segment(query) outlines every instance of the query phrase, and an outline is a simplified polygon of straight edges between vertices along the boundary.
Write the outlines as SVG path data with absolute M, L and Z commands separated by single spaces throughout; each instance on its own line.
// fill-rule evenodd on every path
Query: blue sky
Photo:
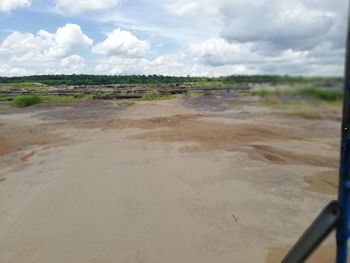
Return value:
M 218 0 L 214 1 L 204 0 L 157 0 L 151 1 L 139 0 L 0 0 L 0 76 L 9 76 L 39 74 L 67 74 L 80 73 L 103 74 L 155 74 L 213 76 L 241 74 L 337 75 L 343 75 L 343 69 L 347 8 L 345 1 L 331 0 L 292 0 L 288 1 L 270 0 Z

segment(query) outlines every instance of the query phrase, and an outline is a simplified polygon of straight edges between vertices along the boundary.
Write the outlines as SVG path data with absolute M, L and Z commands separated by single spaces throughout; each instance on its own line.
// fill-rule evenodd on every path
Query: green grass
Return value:
M 7 104 L 2 105 L 1 103 L 0 105 L 0 110 L 10 109 L 11 107 L 11 105 Z
M 73 102 L 79 100 L 77 99 L 72 96 L 43 96 L 40 98 L 42 98 L 44 102 L 54 103 L 58 103 Z
M 181 96 L 185 99 L 189 99 L 196 98 L 204 95 L 202 94 L 204 93 L 194 92 L 188 92 L 184 94 Z
M 280 89 L 274 89 L 262 88 L 258 90 L 253 92 L 253 95 L 262 96 L 260 97 L 273 96 L 278 96 L 282 95 L 282 90 Z
M 223 87 L 230 86 L 233 84 L 229 83 L 226 83 L 222 81 L 209 81 L 211 82 L 205 81 L 199 81 L 197 82 L 184 82 L 184 84 L 189 84 L 193 86 L 194 87 Z
M 9 96 L 3 95 L 5 94 L 0 94 L 0 100 L 8 100 Z
M 298 111 L 290 112 L 289 115 L 292 116 L 299 117 L 305 119 L 311 120 L 315 120 L 322 119 L 322 115 L 320 113 L 312 111 L 306 111 L 296 110 Z
M 0 83 L 0 87 L 7 88 L 37 88 L 45 86 L 46 85 L 40 84 L 42 83 L 28 82 L 17 82 L 19 83 L 14 82 L 12 83 Z
M 157 90 L 150 90 L 145 93 L 145 94 L 151 96 L 158 96 L 162 94 Z
M 42 102 L 42 99 L 38 96 L 35 95 L 31 96 L 18 96 L 13 99 L 12 104 L 13 106 L 18 107 L 27 107 Z
M 321 100 L 332 102 L 337 101 L 341 101 L 343 98 L 343 93 L 341 90 L 333 89 L 310 88 L 302 88 L 298 90 L 297 89 L 297 94 L 308 95 Z
M 298 96 L 296 95 L 305 96 L 312 97 L 312 98 L 324 101 L 331 102 L 341 102 L 343 97 L 343 93 L 341 90 L 335 89 L 318 88 L 312 87 L 306 87 L 302 88 L 297 88 L 273 89 L 263 88 L 252 93 L 255 95 L 262 96 L 260 97 L 277 96 Z
M 174 95 L 168 94 L 161 94 L 159 91 L 155 90 L 151 90 L 153 91 L 149 91 L 141 98 L 135 100 L 140 101 L 150 101 L 161 100 L 165 100 L 174 99 L 175 97 Z
M 28 96 L 20 96 L 14 97 L 14 98 L 11 103 L 12 106 L 19 107 L 26 107 L 39 103 L 43 102 L 52 103 L 62 103 L 73 102 L 86 101 L 92 98 L 88 96 L 80 97 L 82 98 L 78 98 L 71 96 L 59 96 L 55 95 L 49 96 L 51 95 L 43 96 L 34 95 L 30 95 Z
M 53 95 L 49 95 L 47 96 L 41 96 L 43 102 L 56 103 L 63 103 L 72 102 L 87 101 L 93 98 L 90 96 L 75 97 L 73 96 L 63 96 Z
M 137 103 L 134 101 L 126 101 L 122 102 L 114 102 L 113 105 L 119 107 L 127 107 L 135 105 Z
M 335 101 L 315 100 L 311 101 L 305 100 L 297 100 L 295 99 L 283 101 L 280 97 L 274 96 L 264 97 L 259 101 L 262 105 L 270 107 L 274 113 L 282 114 L 288 116 L 301 118 L 309 120 L 317 120 L 326 119 L 339 121 L 341 118 L 341 108 L 342 102 L 341 100 Z
M 158 96 L 150 95 L 146 95 L 141 98 L 135 100 L 142 101 L 147 101 L 164 100 L 168 100 L 173 99 L 176 97 L 173 95 L 156 95 Z

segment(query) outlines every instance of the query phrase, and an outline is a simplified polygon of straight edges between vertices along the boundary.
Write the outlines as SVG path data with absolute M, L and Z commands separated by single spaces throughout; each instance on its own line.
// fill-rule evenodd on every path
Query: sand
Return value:
M 328 201 L 335 198 L 337 177 L 339 122 L 324 120 L 308 120 L 275 114 L 262 106 L 240 104 L 213 110 L 191 105 L 191 101 L 171 100 L 139 103 L 127 108 L 112 107 L 107 103 L 93 105 L 73 104 L 57 107 L 35 107 L 21 111 L 0 113 L 0 263 L 26 262 L 30 263 L 53 262 L 128 262 L 132 263 L 195 262 L 277 262 Z M 324 254 L 331 256 L 328 242 Z

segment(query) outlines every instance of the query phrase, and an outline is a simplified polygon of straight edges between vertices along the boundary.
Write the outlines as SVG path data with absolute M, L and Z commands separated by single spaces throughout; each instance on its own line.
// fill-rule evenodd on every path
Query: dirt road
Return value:
M 280 256 L 311 221 L 318 212 L 335 194 L 338 159 L 339 123 L 327 120 L 307 120 L 280 116 L 264 106 L 242 105 L 219 109 L 201 107 L 179 100 L 141 103 L 124 109 L 99 104 L 89 113 L 86 106 L 41 108 L 0 114 L 1 143 L 0 170 L 0 263 L 82 262 L 181 263 L 212 262 L 278 262 Z M 321 260 L 328 260 L 331 255 L 327 253 Z

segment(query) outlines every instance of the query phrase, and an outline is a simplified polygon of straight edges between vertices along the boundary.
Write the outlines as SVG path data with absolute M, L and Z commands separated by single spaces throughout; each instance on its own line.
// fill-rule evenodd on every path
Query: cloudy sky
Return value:
M 343 75 L 343 69 L 347 8 L 347 1 L 340 0 L 197 0 L 29 0 L 0 0 L 0 76 L 9 76 L 39 74 L 66 74 L 81 73 L 104 74 L 151 74 L 213 76 L 239 74 L 279 74 L 302 75 Z

